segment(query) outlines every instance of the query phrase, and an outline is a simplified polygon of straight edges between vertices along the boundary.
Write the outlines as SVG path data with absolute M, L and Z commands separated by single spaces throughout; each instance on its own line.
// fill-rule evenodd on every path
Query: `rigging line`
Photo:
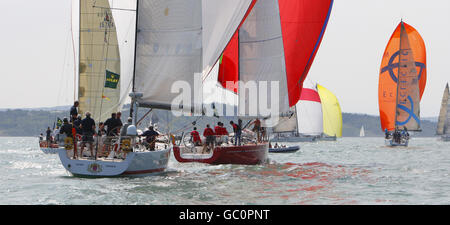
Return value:
M 97 8 L 104 9 L 114 10 L 127 11 L 136 12 L 136 9 L 131 9 L 119 8 L 107 7 L 95 6 L 94 4 L 93 8 Z

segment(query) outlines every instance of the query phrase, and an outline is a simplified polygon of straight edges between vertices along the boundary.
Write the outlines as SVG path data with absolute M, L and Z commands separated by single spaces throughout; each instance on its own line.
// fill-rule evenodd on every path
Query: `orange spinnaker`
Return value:
M 397 85 L 399 58 L 401 25 L 403 23 L 410 42 L 410 46 L 413 53 L 419 80 L 420 97 L 421 99 L 426 85 L 427 72 L 426 74 L 426 50 L 424 42 L 419 33 L 411 26 L 401 21 L 392 35 L 383 55 L 379 77 L 379 87 L 378 94 L 380 115 L 381 127 L 383 131 L 386 129 L 390 131 L 395 129 L 395 118 L 397 98 Z

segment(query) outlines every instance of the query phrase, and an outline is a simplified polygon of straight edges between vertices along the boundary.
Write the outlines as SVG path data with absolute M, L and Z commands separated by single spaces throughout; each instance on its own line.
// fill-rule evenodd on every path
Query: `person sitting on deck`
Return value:
M 81 157 L 83 157 L 83 151 L 86 144 L 87 143 L 89 144 L 90 156 L 90 157 L 94 157 L 93 147 L 93 143 L 94 141 L 93 136 L 95 132 L 95 122 L 91 117 L 90 111 L 85 113 L 86 117 L 81 122 L 82 140 L 81 148 L 80 153 Z
M 198 132 L 196 127 L 194 127 L 190 134 L 191 134 L 192 140 L 191 140 L 194 144 L 196 146 L 201 146 L 202 144 L 201 138 L 200 137 L 199 132 Z
M 204 153 L 206 149 L 208 152 L 214 148 L 215 134 L 213 130 L 211 129 L 209 124 L 207 124 L 205 129 L 203 133 L 203 135 L 206 139 L 205 144 L 203 150 Z
M 148 144 L 149 148 L 150 151 L 154 151 L 155 149 L 156 137 L 160 134 L 156 131 L 155 131 L 153 126 L 150 126 L 148 130 L 144 132 L 141 136 L 146 136 L 145 143 Z

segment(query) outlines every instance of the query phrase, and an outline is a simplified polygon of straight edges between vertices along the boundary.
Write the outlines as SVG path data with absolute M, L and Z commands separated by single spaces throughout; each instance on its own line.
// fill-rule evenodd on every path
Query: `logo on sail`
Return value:
M 383 68 L 382 67 L 381 73 L 388 71 L 391 78 L 396 84 L 398 80 L 397 77 L 394 72 L 394 69 L 397 69 L 399 65 L 399 63 L 394 63 L 395 59 L 399 56 L 400 52 L 400 50 L 398 51 L 392 55 L 387 66 Z M 426 66 L 424 63 L 419 62 L 415 62 L 416 67 L 420 67 L 420 70 L 418 74 L 418 78 L 416 79 L 420 80 L 422 74 Z
M 104 87 L 109 88 L 116 89 L 119 82 L 120 75 L 106 70 L 106 74 L 105 85 Z

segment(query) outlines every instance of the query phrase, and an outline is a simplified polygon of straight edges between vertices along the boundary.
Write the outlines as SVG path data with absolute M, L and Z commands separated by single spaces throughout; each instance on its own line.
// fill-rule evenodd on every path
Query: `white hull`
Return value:
M 40 147 L 41 151 L 42 151 L 46 154 L 57 154 L 59 149 L 60 148 L 48 148 Z
M 402 146 L 407 147 L 409 142 L 409 139 L 403 140 L 402 139 L 400 143 L 395 142 L 391 139 L 385 139 L 385 145 L 388 146 L 393 147 Z
M 143 176 L 156 174 L 165 171 L 168 165 L 168 163 L 171 147 L 163 150 L 139 152 L 132 152 L 128 153 L 126 159 L 122 160 L 120 159 L 110 159 L 100 158 L 96 160 L 84 159 L 73 159 L 69 158 L 67 152 L 64 148 L 60 148 L 58 152 L 61 161 L 66 170 L 75 176 L 101 177 L 124 176 Z
M 317 141 L 317 138 L 319 137 L 313 136 L 290 136 L 288 137 L 275 137 L 270 140 L 272 142 L 313 142 Z

